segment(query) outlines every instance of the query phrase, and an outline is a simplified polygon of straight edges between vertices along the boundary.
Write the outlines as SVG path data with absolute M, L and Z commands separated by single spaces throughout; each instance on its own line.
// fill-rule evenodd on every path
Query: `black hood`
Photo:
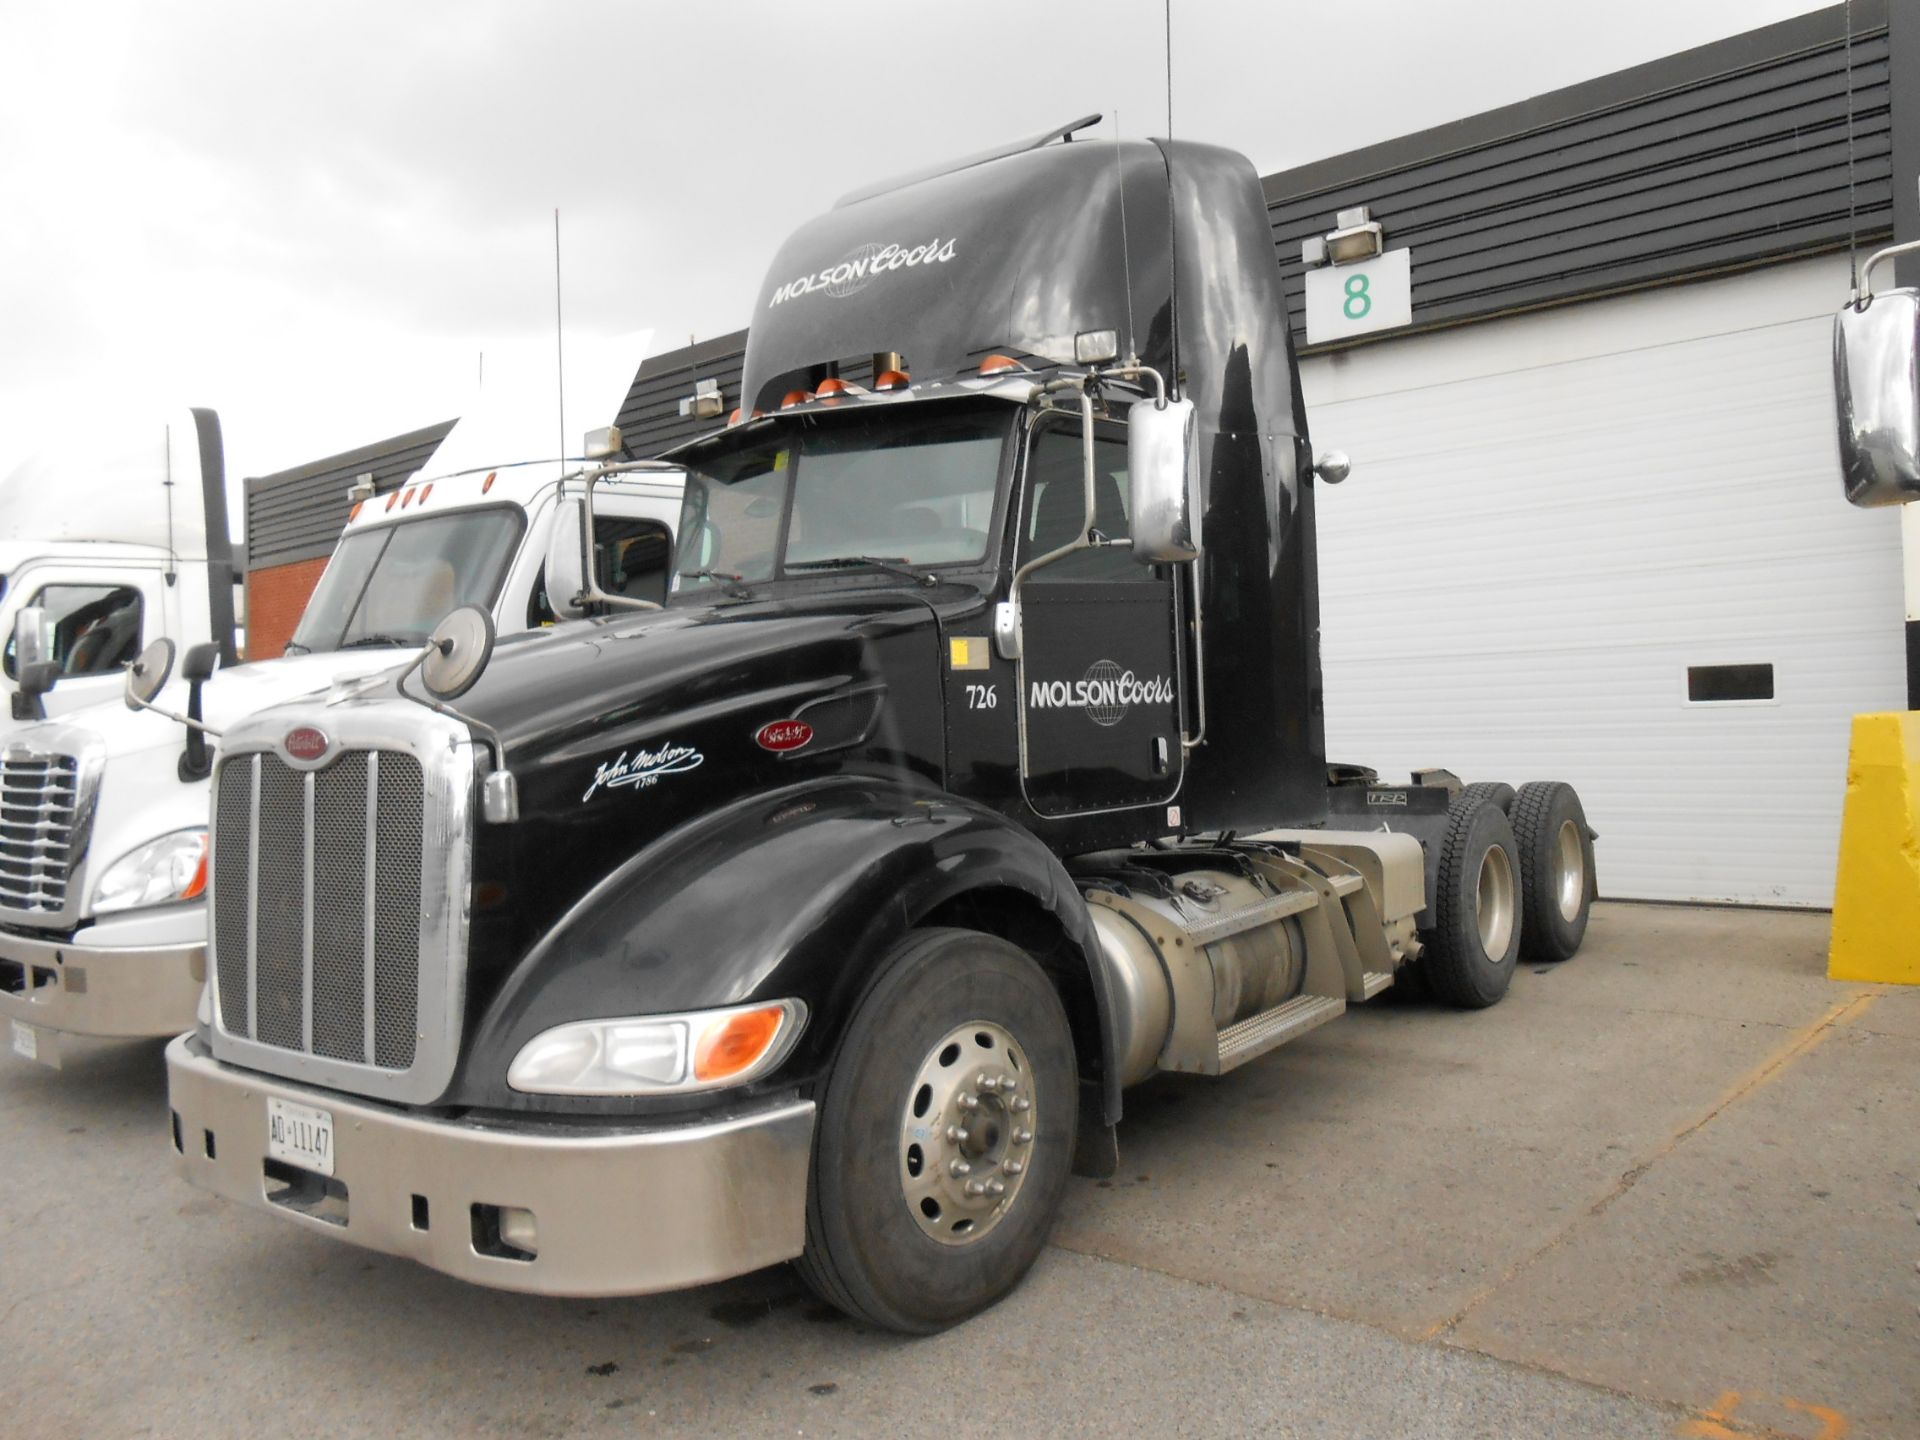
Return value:
M 481 992 L 603 874 L 610 855 L 629 855 L 671 831 L 740 798 L 828 776 L 865 775 L 912 790 L 944 785 L 945 731 L 940 702 L 941 623 L 928 599 L 899 588 L 838 589 L 831 593 L 709 606 L 688 606 L 560 627 L 501 642 L 481 682 L 457 703 L 461 713 L 498 731 L 518 784 L 521 818 L 517 824 L 475 826 L 472 982 Z M 924 594 L 953 596 L 957 609 L 978 609 L 978 594 L 959 586 Z

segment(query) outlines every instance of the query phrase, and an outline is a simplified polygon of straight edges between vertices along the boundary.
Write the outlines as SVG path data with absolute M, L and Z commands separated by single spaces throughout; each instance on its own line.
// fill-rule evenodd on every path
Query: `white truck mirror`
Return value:
M 545 586 L 550 607 L 557 618 L 574 619 L 585 615 L 586 568 L 585 503 L 580 497 L 562 496 L 556 503 L 548 539 L 545 567 Z
M 1135 402 L 1128 411 L 1129 516 L 1132 538 L 1132 558 L 1144 564 L 1195 560 L 1201 552 L 1200 515 L 1192 500 L 1192 478 L 1197 470 L 1197 424 L 1193 402 L 1186 400 L 1161 402 L 1152 399 Z
M 38 606 L 29 606 L 21 609 L 16 615 L 14 633 L 15 669 L 17 674 L 23 672 L 26 667 L 41 663 L 51 658 L 45 609 Z

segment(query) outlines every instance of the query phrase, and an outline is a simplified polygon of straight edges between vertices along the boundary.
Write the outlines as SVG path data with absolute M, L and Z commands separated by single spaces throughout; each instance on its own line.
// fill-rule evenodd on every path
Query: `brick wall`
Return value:
M 280 657 L 298 624 L 307 603 L 324 570 L 329 557 L 323 557 L 252 571 L 247 575 L 246 592 L 247 621 L 246 658 L 252 660 Z

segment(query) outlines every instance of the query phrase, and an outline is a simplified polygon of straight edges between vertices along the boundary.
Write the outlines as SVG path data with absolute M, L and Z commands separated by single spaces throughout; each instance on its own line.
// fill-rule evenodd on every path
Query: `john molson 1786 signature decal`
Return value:
M 682 773 L 698 768 L 705 761 L 702 753 L 690 746 L 667 744 L 655 750 L 639 749 L 630 754 L 624 750 L 614 760 L 602 763 L 596 770 L 593 780 L 582 797 L 583 804 L 602 788 L 651 787 L 661 776 Z

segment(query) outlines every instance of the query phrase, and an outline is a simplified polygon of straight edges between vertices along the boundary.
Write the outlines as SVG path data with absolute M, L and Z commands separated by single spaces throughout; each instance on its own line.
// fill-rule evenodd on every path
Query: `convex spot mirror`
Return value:
M 577 619 L 586 614 L 582 603 L 586 586 L 585 555 L 585 504 L 579 497 L 563 497 L 557 501 L 549 536 L 545 566 L 545 585 L 549 606 L 558 619 Z
M 490 659 L 496 636 L 494 623 L 490 612 L 479 605 L 467 605 L 454 610 L 435 626 L 428 639 L 428 650 L 421 667 L 421 680 L 429 694 L 441 702 L 449 702 L 466 693 L 479 679 Z
M 1920 291 L 1908 288 L 1879 292 L 1842 308 L 1835 321 L 1833 357 L 1842 479 L 1846 498 L 1856 506 L 1871 507 L 1920 501 Z
M 175 647 L 171 639 L 162 636 L 150 643 L 127 668 L 125 701 L 129 709 L 138 710 L 150 705 L 168 680 L 174 663 Z
M 1193 402 L 1140 400 L 1128 409 L 1129 516 L 1134 560 L 1144 564 L 1191 561 L 1200 556 L 1202 543 L 1199 509 L 1193 498 L 1193 480 L 1198 471 L 1197 419 Z

